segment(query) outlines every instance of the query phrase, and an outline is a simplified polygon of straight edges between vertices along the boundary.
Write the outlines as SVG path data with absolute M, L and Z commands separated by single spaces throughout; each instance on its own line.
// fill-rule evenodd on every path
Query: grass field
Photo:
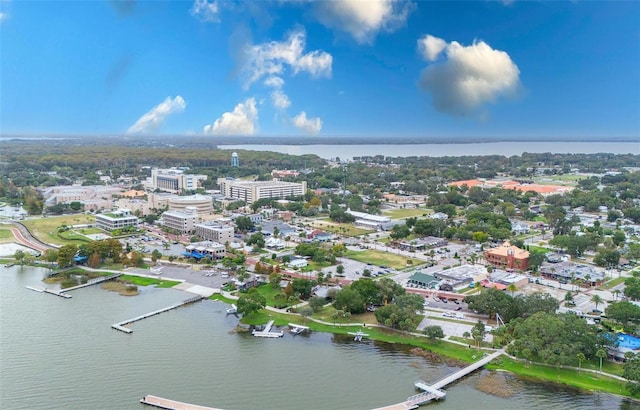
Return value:
M 70 215 L 33 219 L 23 221 L 23 224 L 28 227 L 32 234 L 39 239 L 47 243 L 62 245 L 73 243 L 80 244 L 85 243 L 84 241 L 76 240 L 69 241 L 61 238 L 57 235 L 58 228 L 63 225 L 86 224 L 94 223 L 95 219 L 94 216 L 88 215 L 80 214 L 78 215 Z
M 274 296 L 278 293 L 283 293 L 281 292 L 283 291 L 274 289 L 268 284 L 260 286 L 257 289 L 260 294 L 265 297 L 267 306 L 275 306 L 275 300 Z M 300 303 L 298 299 L 294 304 Z M 287 303 L 287 306 L 290 306 L 292 304 Z
M 403 219 L 413 217 L 420 217 L 433 212 L 424 208 L 400 208 L 398 209 L 392 209 L 383 211 L 384 216 L 388 216 L 392 219 Z
M 368 250 L 358 251 L 348 250 L 344 256 L 351 259 L 361 262 L 379 266 L 386 266 L 395 269 L 402 269 L 407 267 L 407 261 L 412 260 L 414 266 L 423 262 L 419 260 L 405 257 L 404 256 L 387 253 L 374 250 Z
M 358 236 L 373 232 L 375 231 L 357 227 L 351 224 L 333 222 L 327 219 L 325 220 L 315 220 L 310 222 L 310 225 L 316 228 L 324 230 L 328 232 L 339 234 L 345 236 Z
M 170 288 L 177 285 L 182 282 L 174 281 L 162 280 L 151 278 L 127 275 L 123 275 L 117 278 L 120 281 L 127 282 L 139 286 L 146 286 L 155 285 L 159 288 Z
M 607 290 L 612 288 L 618 285 L 623 283 L 627 279 L 624 277 L 621 277 L 610 280 L 603 285 L 597 288 L 598 289 L 603 290 Z
M 0 229 L 0 243 L 8 243 L 13 242 L 14 238 L 13 234 L 11 230 L 5 229 Z

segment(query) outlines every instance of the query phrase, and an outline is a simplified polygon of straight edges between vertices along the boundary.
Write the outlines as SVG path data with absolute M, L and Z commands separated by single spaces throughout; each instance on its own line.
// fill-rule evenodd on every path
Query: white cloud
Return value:
M 269 87 L 276 88 L 280 88 L 284 85 L 284 81 L 282 78 L 275 76 L 270 76 L 264 80 L 264 85 Z
M 287 109 L 291 104 L 291 102 L 287 95 L 280 89 L 276 89 L 278 90 L 274 90 L 271 94 L 272 101 L 274 106 L 275 107 L 279 109 Z
M 3 12 L 0 12 L 0 23 L 8 18 L 8 14 Z
M 142 116 L 129 128 L 127 132 L 133 134 L 147 133 L 155 131 L 170 114 L 182 112 L 186 107 L 186 103 L 182 96 L 177 95 L 173 100 L 169 97 Z
M 446 48 L 447 44 L 445 40 L 435 37 L 431 35 L 427 35 L 418 41 L 418 47 L 424 59 L 428 61 L 435 61 L 440 53 Z
M 238 104 L 232 112 L 226 112 L 212 124 L 204 127 L 204 134 L 229 135 L 252 135 L 255 131 L 255 124 L 258 118 L 258 111 L 256 106 L 256 102 L 254 98 L 248 98 L 243 102 Z
M 319 117 L 311 118 L 307 118 L 306 114 L 303 110 L 301 113 L 294 117 L 292 119 L 294 126 L 301 130 L 311 134 L 318 134 L 322 128 L 323 122 Z
M 203 21 L 208 22 L 220 22 L 219 13 L 219 8 L 218 1 L 214 0 L 210 2 L 207 0 L 195 0 L 191 9 L 190 10 L 190 15 L 197 17 Z
M 274 41 L 255 45 L 250 45 L 245 48 L 245 65 L 243 69 L 246 75 L 245 88 L 264 77 L 281 76 L 287 67 L 291 69 L 293 73 L 306 72 L 313 77 L 331 77 L 332 56 L 320 49 L 303 54 L 306 43 L 306 33 L 300 29 L 290 33 L 283 42 Z
M 363 44 L 372 43 L 377 33 L 381 30 L 391 32 L 405 25 L 408 15 L 413 8 L 413 3 L 400 0 L 341 0 L 337 1 L 322 1 L 317 3 L 317 16 L 321 23 L 327 27 L 346 31 L 359 43 Z
M 484 115 L 481 109 L 484 104 L 496 101 L 500 97 L 511 97 L 516 95 L 521 87 L 519 76 L 520 72 L 517 66 L 506 52 L 493 49 L 483 41 L 475 41 L 472 45 L 464 46 L 455 41 L 446 44 L 444 60 L 436 62 L 428 66 L 422 71 L 419 83 L 421 87 L 432 95 L 434 105 L 437 110 L 449 114 L 464 116 L 477 114 Z M 431 48 L 432 52 L 438 48 Z

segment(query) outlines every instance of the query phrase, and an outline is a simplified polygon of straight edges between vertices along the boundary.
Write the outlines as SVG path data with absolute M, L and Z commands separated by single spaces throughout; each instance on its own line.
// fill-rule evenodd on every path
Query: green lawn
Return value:
M 14 237 L 12 231 L 7 229 L 0 229 L 0 243 L 9 243 L 13 241 Z
M 340 223 L 333 222 L 327 219 L 328 220 L 315 220 L 310 223 L 313 227 L 329 232 L 351 237 L 354 236 L 358 236 L 373 232 L 375 231 L 357 227 L 352 224 Z
M 118 278 L 118 280 L 128 282 L 135 285 L 140 286 L 146 286 L 155 285 L 159 288 L 170 288 L 177 285 L 181 283 L 177 281 L 161 280 L 153 278 L 141 277 L 139 276 L 123 275 Z
M 63 225 L 87 224 L 91 224 L 95 222 L 95 217 L 91 215 L 79 214 L 75 215 L 58 216 L 35 219 L 31 219 L 23 221 L 23 224 L 28 227 L 31 233 L 42 241 L 54 244 L 63 245 L 71 243 L 82 244 L 82 241 L 69 241 L 59 237 L 57 233 L 58 228 Z
M 260 294 L 265 297 L 267 306 L 275 306 L 275 300 L 274 296 L 278 293 L 282 293 L 282 291 L 280 290 L 273 289 L 270 284 L 266 284 L 258 287 L 257 289 Z M 294 304 L 296 304 L 300 302 L 298 299 Z M 288 302 L 286 306 L 291 306 Z
M 403 219 L 413 217 L 420 217 L 433 212 L 424 208 L 400 208 L 398 209 L 392 209 L 383 211 L 384 216 L 388 216 L 392 219 Z
M 526 245 L 528 246 L 530 251 L 546 252 L 550 252 L 551 250 L 551 249 L 544 247 L 536 245 L 530 244 Z
M 423 263 L 422 261 L 415 259 L 409 258 L 399 255 L 372 250 L 363 250 L 361 251 L 347 250 L 344 256 L 351 259 L 361 262 L 379 266 L 386 266 L 395 269 L 407 268 L 407 261 L 410 260 L 413 262 L 413 266 Z
M 598 289 L 603 290 L 607 290 L 612 288 L 624 282 L 626 278 L 624 277 L 620 277 L 611 280 L 607 282 L 603 285 L 597 288 Z

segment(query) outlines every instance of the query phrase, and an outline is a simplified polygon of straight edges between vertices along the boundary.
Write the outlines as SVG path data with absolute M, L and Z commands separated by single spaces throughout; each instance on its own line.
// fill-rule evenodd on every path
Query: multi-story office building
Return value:
M 110 232 L 117 229 L 121 229 L 131 227 L 137 228 L 139 225 L 139 218 L 131 214 L 130 210 L 126 209 L 120 209 L 116 211 L 96 215 L 96 226 L 99 228 Z
M 167 211 L 162 214 L 162 225 L 168 228 L 173 229 L 179 231 L 183 234 L 191 233 L 195 230 L 195 225 L 198 219 L 198 216 L 194 209 L 190 209 L 187 211 Z
M 151 169 L 151 188 L 169 192 L 178 193 L 184 191 L 189 191 L 194 190 L 200 187 L 202 182 L 207 179 L 207 175 L 186 174 L 183 169 L 173 168 L 169 169 Z
M 514 269 L 525 270 L 528 268 L 529 260 L 529 252 L 510 244 L 507 240 L 502 246 L 486 250 L 483 255 L 489 264 L 505 269 Z
M 195 234 L 207 240 L 217 242 L 223 244 L 227 243 L 232 241 L 234 236 L 234 228 L 231 226 L 224 226 L 214 221 L 203 223 L 194 224 Z
M 272 198 L 280 199 L 289 197 L 302 196 L 306 191 L 307 187 L 306 180 L 301 183 L 274 181 L 255 181 L 239 180 L 227 178 L 218 178 L 218 182 L 221 192 L 228 198 L 232 198 L 242 200 L 247 204 L 251 204 L 259 199 Z

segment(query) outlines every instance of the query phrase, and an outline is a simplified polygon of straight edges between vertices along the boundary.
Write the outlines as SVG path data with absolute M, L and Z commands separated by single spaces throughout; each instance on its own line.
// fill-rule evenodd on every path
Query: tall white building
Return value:
M 250 204 L 260 199 L 270 198 L 281 199 L 289 197 L 300 196 L 304 195 L 307 189 L 306 180 L 300 183 L 277 181 L 251 181 L 226 178 L 219 178 L 217 181 L 220 187 L 221 192 L 225 197 L 243 200 L 246 204 Z
M 164 169 L 159 169 L 155 168 L 151 170 L 151 188 L 169 192 L 178 193 L 186 190 L 187 191 L 194 190 L 200 187 L 202 182 L 207 179 L 207 175 L 186 174 L 184 170 L 176 168 Z
M 231 158 L 231 166 L 234 167 L 239 167 L 239 158 L 237 152 L 233 152 Z

